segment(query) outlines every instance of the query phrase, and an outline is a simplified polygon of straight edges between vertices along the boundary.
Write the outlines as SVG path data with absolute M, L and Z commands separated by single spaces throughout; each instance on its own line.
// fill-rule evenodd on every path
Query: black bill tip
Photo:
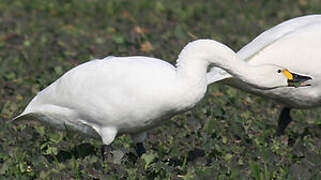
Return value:
M 288 86 L 291 87 L 302 87 L 311 86 L 311 84 L 306 84 L 305 82 L 312 79 L 311 77 L 297 74 L 293 73 L 291 73 L 293 77 L 293 78 L 288 80 Z

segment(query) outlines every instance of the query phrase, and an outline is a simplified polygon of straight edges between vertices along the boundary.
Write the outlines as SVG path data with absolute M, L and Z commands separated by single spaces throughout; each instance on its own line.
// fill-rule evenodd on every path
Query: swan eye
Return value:
M 280 69 L 276 72 L 281 73 L 281 70 Z

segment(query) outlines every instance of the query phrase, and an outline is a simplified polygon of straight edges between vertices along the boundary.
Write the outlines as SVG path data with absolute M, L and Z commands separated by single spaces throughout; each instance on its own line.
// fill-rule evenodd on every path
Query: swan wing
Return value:
M 9 123 L 13 123 L 15 125 L 23 124 L 34 125 L 38 125 L 38 123 L 48 127 L 53 127 L 57 129 L 64 129 L 70 132 L 80 133 L 81 135 L 88 136 L 99 139 L 101 137 L 97 130 L 91 126 L 85 123 L 79 122 L 77 125 L 73 124 L 62 124 L 62 126 L 60 127 L 55 126 L 58 124 L 50 123 L 45 123 L 47 122 L 43 120 L 40 114 L 34 113 L 25 113 L 27 114 L 22 114 L 9 121 Z
M 308 58 L 311 61 L 317 61 L 318 59 L 312 57 L 318 56 L 320 51 L 317 44 L 314 43 L 320 43 L 321 27 L 321 15 L 308 15 L 291 19 L 279 24 L 272 28 L 262 33 L 249 43 L 238 51 L 237 54 L 242 60 L 248 61 L 251 65 L 266 64 L 276 64 L 290 69 L 296 72 L 305 74 L 310 71 L 310 73 L 317 62 L 311 62 L 310 65 L 305 65 L 303 60 Z M 218 67 L 213 67 L 207 75 L 208 84 L 220 81 L 232 77 L 230 74 Z M 306 70 L 301 71 L 303 66 Z
M 229 74 L 229 73 L 222 69 L 218 67 L 213 66 L 207 74 L 207 84 L 212 84 L 212 83 L 221 81 L 225 79 L 230 78 L 233 76 Z
M 304 16 L 291 19 L 281 23 L 266 31 L 262 33 L 249 43 L 238 51 L 237 53 L 240 58 L 246 61 L 250 61 L 252 57 L 261 52 L 261 51 L 282 38 L 295 32 L 310 25 L 321 23 L 321 15 L 307 15 L 309 16 Z
M 319 69 L 321 68 L 321 59 L 320 61 L 321 53 L 320 45 L 321 39 L 321 16 L 319 16 L 319 22 L 314 21 L 309 24 L 305 24 L 303 27 L 299 28 L 292 32 L 286 35 L 262 49 L 258 53 L 250 55 L 248 63 L 252 65 L 275 64 L 286 68 L 293 72 L 300 74 L 307 75 L 311 76 L 315 85 L 315 83 L 319 84 L 317 77 L 321 77 L 321 73 Z
M 111 57 L 101 60 L 93 60 L 78 66 L 65 73 L 65 74 L 49 86 L 40 92 L 37 95 L 26 108 L 23 114 L 35 112 L 43 112 L 57 116 L 53 119 L 65 119 L 65 121 L 74 122 L 80 120 L 84 120 L 90 124 L 98 126 L 116 126 L 125 122 L 133 122 L 147 116 L 158 116 L 158 114 L 150 114 L 149 112 L 165 113 L 166 103 L 172 99 L 167 97 L 172 95 L 172 90 L 167 90 L 175 86 L 176 69 L 172 65 L 164 61 L 153 58 L 134 56 L 136 57 Z M 125 108 L 129 114 L 123 113 Z M 151 104 L 158 104 L 159 106 L 153 105 Z

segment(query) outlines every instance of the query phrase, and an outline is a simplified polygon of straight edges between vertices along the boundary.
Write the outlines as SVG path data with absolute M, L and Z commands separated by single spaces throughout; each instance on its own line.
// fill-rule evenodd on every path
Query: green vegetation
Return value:
M 0 149 L 0 179 L 176 179 L 253 179 L 257 180 L 280 179 L 321 179 L 321 118 L 319 109 L 293 111 L 295 122 L 288 127 L 285 137 L 274 138 L 279 106 L 269 100 L 254 96 L 220 84 L 214 84 L 209 89 L 206 98 L 194 109 L 184 114 L 176 116 L 164 126 L 151 131 L 145 144 L 147 153 L 140 158 L 136 157 L 134 149 L 128 136 L 121 136 L 114 141 L 110 155 L 104 161 L 100 150 L 102 142 L 66 132 L 61 132 L 46 128 L 38 124 L 23 125 L 15 127 L 5 122 L 21 111 L 36 93 L 48 85 L 69 69 L 93 58 L 100 58 L 110 55 L 121 56 L 142 55 L 160 58 L 174 63 L 179 52 L 187 42 L 199 38 L 211 38 L 227 44 L 236 51 L 261 32 L 287 19 L 303 15 L 321 12 L 321 3 L 316 0 L 255 0 L 194 1 L 188 0 L 142 0 L 138 1 L 122 0 L 65 0 L 0 0 Z

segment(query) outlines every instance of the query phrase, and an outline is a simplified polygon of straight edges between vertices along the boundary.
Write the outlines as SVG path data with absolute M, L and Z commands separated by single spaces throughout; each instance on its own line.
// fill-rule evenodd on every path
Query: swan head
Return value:
M 287 69 L 286 68 L 275 65 L 271 65 L 267 64 L 269 65 L 260 65 L 260 68 L 256 68 L 256 71 L 259 70 L 259 72 L 253 73 L 252 76 L 255 74 L 256 77 L 253 77 L 257 83 L 253 84 L 252 85 L 256 86 L 261 89 L 271 89 L 283 87 L 300 87 L 311 86 L 306 81 L 313 79 L 310 76 L 300 75 L 296 73 L 291 72 Z

